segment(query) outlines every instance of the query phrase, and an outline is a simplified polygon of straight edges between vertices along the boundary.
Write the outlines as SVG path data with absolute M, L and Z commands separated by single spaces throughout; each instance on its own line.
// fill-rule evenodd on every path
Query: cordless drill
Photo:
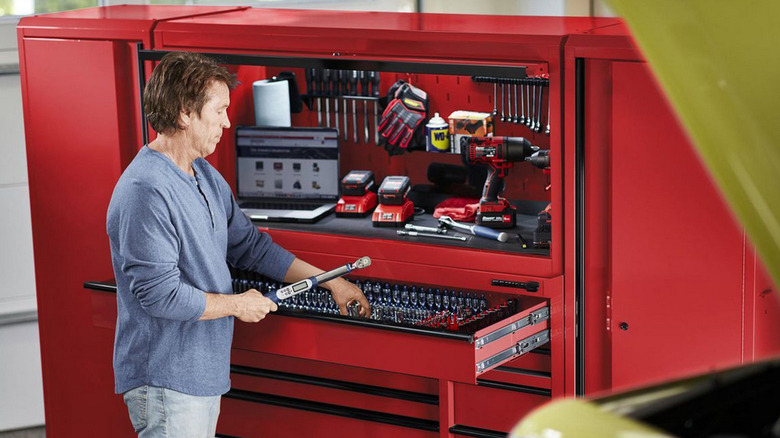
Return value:
M 475 223 L 493 228 L 513 228 L 516 224 L 515 214 L 516 210 L 505 198 L 498 196 L 503 190 L 503 179 L 516 162 L 522 162 L 539 150 L 538 146 L 533 146 L 528 140 L 522 137 L 461 137 L 461 150 L 468 162 L 488 165 L 489 171 L 480 201 Z

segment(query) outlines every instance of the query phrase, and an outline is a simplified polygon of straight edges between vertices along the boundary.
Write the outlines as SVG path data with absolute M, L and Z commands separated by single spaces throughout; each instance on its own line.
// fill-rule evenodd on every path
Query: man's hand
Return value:
M 370 317 L 370 306 L 362 291 L 353 284 L 342 278 L 337 278 L 321 285 L 330 290 L 333 298 L 339 309 L 340 314 L 344 315 L 348 314 L 346 306 L 351 302 L 356 301 L 360 304 L 359 316 Z
M 278 309 L 278 305 L 253 288 L 249 290 L 236 296 L 237 300 L 234 316 L 244 322 L 258 322 L 263 319 L 270 312 L 274 312 Z

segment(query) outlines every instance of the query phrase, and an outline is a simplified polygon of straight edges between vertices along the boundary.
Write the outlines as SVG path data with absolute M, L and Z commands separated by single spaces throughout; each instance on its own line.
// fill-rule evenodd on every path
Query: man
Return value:
M 208 57 L 191 53 L 166 54 L 153 72 L 143 94 L 143 104 L 149 122 L 158 135 L 154 141 L 142 148 L 117 183 L 108 209 L 107 226 L 118 293 L 118 312 L 114 352 L 115 390 L 123 395 L 135 431 L 142 437 L 214 437 L 221 395 L 229 390 L 229 361 L 234 317 L 246 322 L 258 322 L 278 307 L 255 289 L 233 295 L 228 264 L 240 269 L 253 270 L 274 279 L 292 282 L 322 273 L 272 242 L 268 235 L 260 232 L 240 210 L 225 179 L 202 158 L 213 153 L 224 129 L 228 128 L 229 90 L 237 85 L 234 77 Z M 321 285 L 330 290 L 343 315 L 349 302 L 356 301 L 362 306 L 361 314 L 369 315 L 369 304 L 360 290 L 342 278 Z

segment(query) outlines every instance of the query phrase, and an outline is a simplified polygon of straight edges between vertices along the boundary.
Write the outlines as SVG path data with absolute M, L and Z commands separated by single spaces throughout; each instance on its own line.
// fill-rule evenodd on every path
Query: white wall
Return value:
M 31 225 L 25 145 L 24 141 L 20 78 L 18 71 L 18 56 L 16 38 L 16 21 L 0 18 L 0 98 L 0 149 L 2 153 L 0 157 L 0 431 L 40 425 L 44 424 L 44 414 L 36 304 Z

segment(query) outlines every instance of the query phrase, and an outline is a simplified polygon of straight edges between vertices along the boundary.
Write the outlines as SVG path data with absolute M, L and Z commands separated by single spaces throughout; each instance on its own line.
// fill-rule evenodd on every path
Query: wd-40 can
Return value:
M 426 150 L 434 152 L 449 152 L 450 147 L 448 123 L 444 119 L 439 116 L 439 113 L 435 113 L 435 116 L 429 120 L 425 127 L 426 141 Z

